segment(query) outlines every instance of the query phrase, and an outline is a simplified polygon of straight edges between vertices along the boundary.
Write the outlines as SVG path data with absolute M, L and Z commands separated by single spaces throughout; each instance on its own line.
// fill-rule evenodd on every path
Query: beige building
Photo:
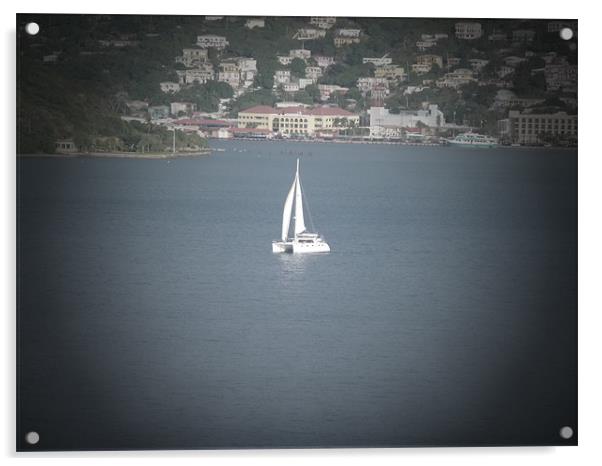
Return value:
M 312 136 L 317 132 L 327 130 L 331 131 L 359 125 L 359 116 L 337 107 L 307 107 L 301 106 L 274 108 L 267 106 L 256 106 L 240 112 L 238 116 L 238 128 L 253 128 L 266 129 L 274 133 L 285 135 L 301 135 Z
M 501 138 L 513 143 L 524 144 L 540 144 L 546 142 L 547 138 L 556 138 L 560 140 L 577 142 L 577 115 L 570 115 L 565 112 L 559 112 L 552 114 L 537 114 L 510 110 L 508 119 L 498 121 L 498 127 Z
M 403 81 L 405 77 L 405 71 L 403 67 L 396 65 L 391 64 L 377 67 L 374 72 L 376 78 L 381 78 L 389 80 L 394 80 Z

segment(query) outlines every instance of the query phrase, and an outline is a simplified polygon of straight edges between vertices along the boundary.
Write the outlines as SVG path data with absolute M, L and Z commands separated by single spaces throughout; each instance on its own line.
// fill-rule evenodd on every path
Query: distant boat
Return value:
M 317 233 L 307 231 L 304 218 L 303 195 L 299 171 L 299 159 L 297 159 L 297 168 L 294 180 L 284 203 L 282 226 L 281 239 L 272 241 L 272 249 L 274 253 L 323 253 L 330 252 L 330 248 L 327 242 Z M 291 223 L 293 224 L 293 236 L 290 235 Z M 293 214 L 293 203 L 294 205 L 294 217 Z
M 496 147 L 498 144 L 498 139 L 481 134 L 469 132 L 458 134 L 454 139 L 446 139 L 446 142 L 452 145 L 457 145 L 467 147 Z

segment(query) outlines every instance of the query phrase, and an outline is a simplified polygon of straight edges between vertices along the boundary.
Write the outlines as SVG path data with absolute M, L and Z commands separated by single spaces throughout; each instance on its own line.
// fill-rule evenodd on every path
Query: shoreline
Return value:
M 20 154 L 17 154 L 17 157 L 66 158 L 113 158 L 134 159 L 157 160 L 161 160 L 181 158 L 191 158 L 209 156 L 215 149 L 210 148 L 204 151 L 192 152 L 166 153 L 146 153 L 116 152 L 109 153 L 101 152 L 85 152 L 63 153 L 56 153 L 52 154 L 48 153 Z
M 306 143 L 344 144 L 388 145 L 394 145 L 418 147 L 442 147 L 446 148 L 455 147 L 460 147 L 466 149 L 475 149 L 484 147 L 457 146 L 439 143 L 426 143 L 378 140 L 365 140 L 361 141 L 355 140 L 351 141 L 341 140 L 296 139 L 276 139 L 272 138 L 268 139 L 254 138 L 245 138 L 241 137 L 233 138 L 216 138 L 210 137 L 208 141 L 233 142 L 239 141 L 266 142 L 283 142 Z M 487 147 L 487 149 L 542 149 L 560 149 L 577 150 L 579 146 L 536 146 L 522 145 L 518 146 L 506 145 L 498 145 L 494 147 Z

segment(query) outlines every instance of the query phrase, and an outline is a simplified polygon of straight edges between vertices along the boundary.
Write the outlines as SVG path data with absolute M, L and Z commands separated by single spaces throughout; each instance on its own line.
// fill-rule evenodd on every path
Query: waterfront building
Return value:
M 359 125 L 359 116 L 338 107 L 307 107 L 299 106 L 275 108 L 267 106 L 257 106 L 238 112 L 238 128 L 254 128 L 267 130 L 275 134 L 313 136 L 320 131 L 342 129 Z
M 226 37 L 217 35 L 209 34 L 201 35 L 197 36 L 197 46 L 204 48 L 210 48 L 223 49 L 227 47 L 229 43 Z
M 527 111 L 523 112 L 511 110 L 507 119 L 498 121 L 498 129 L 500 133 L 500 137 L 503 141 L 520 144 L 541 144 L 554 139 L 571 143 L 577 141 L 577 115 L 570 115 L 565 112 L 559 112 L 551 114 L 536 114 Z
M 470 40 L 479 39 L 482 35 L 482 28 L 481 23 L 475 22 L 460 22 L 455 24 L 455 34 L 456 38 L 464 40 Z
M 430 104 L 419 110 L 403 110 L 398 114 L 391 114 L 388 109 L 381 106 L 378 107 L 374 106 L 367 110 L 370 118 L 370 135 L 378 134 L 382 131 L 381 127 L 417 128 L 419 123 L 428 127 L 437 128 L 445 126 L 446 122 L 443 112 L 434 104 Z

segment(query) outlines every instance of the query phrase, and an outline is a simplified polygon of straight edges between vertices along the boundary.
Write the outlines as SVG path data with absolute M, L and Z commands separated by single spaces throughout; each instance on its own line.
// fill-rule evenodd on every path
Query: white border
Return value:
M 111 458 L 111 464 L 142 464 L 175 461 L 185 463 L 266 465 L 275 464 L 327 463 L 333 465 L 418 463 L 423 464 L 500 465 L 527 463 L 534 465 L 600 464 L 602 456 L 598 450 L 601 416 L 600 340 L 602 307 L 600 288 L 601 246 L 602 156 L 599 118 L 601 71 L 600 8 L 585 3 L 550 1 L 540 3 L 515 0 L 492 2 L 455 0 L 451 1 L 406 2 L 392 1 L 353 3 L 348 0 L 261 1 L 256 3 L 242 0 L 209 3 L 186 0 L 160 3 L 108 0 L 86 3 L 74 0 L 34 1 L 23 0 L 12 5 L 2 4 L 3 70 L 1 76 L 2 107 L 0 111 L 3 152 L 0 156 L 2 180 L 1 218 L 5 221 L 1 232 L 2 295 L 4 299 L 2 334 L 2 372 L 4 379 L 0 385 L 3 418 L 0 427 L 1 453 L 9 463 L 30 464 L 41 456 L 52 464 L 62 464 L 67 461 L 92 464 Z M 579 266 L 579 354 L 579 447 L 539 448 L 479 448 L 320 450 L 271 450 L 156 452 L 115 452 L 14 454 L 15 406 L 15 161 L 15 17 L 16 12 L 80 13 L 282 15 L 397 16 L 556 18 L 579 18 L 579 24 Z

